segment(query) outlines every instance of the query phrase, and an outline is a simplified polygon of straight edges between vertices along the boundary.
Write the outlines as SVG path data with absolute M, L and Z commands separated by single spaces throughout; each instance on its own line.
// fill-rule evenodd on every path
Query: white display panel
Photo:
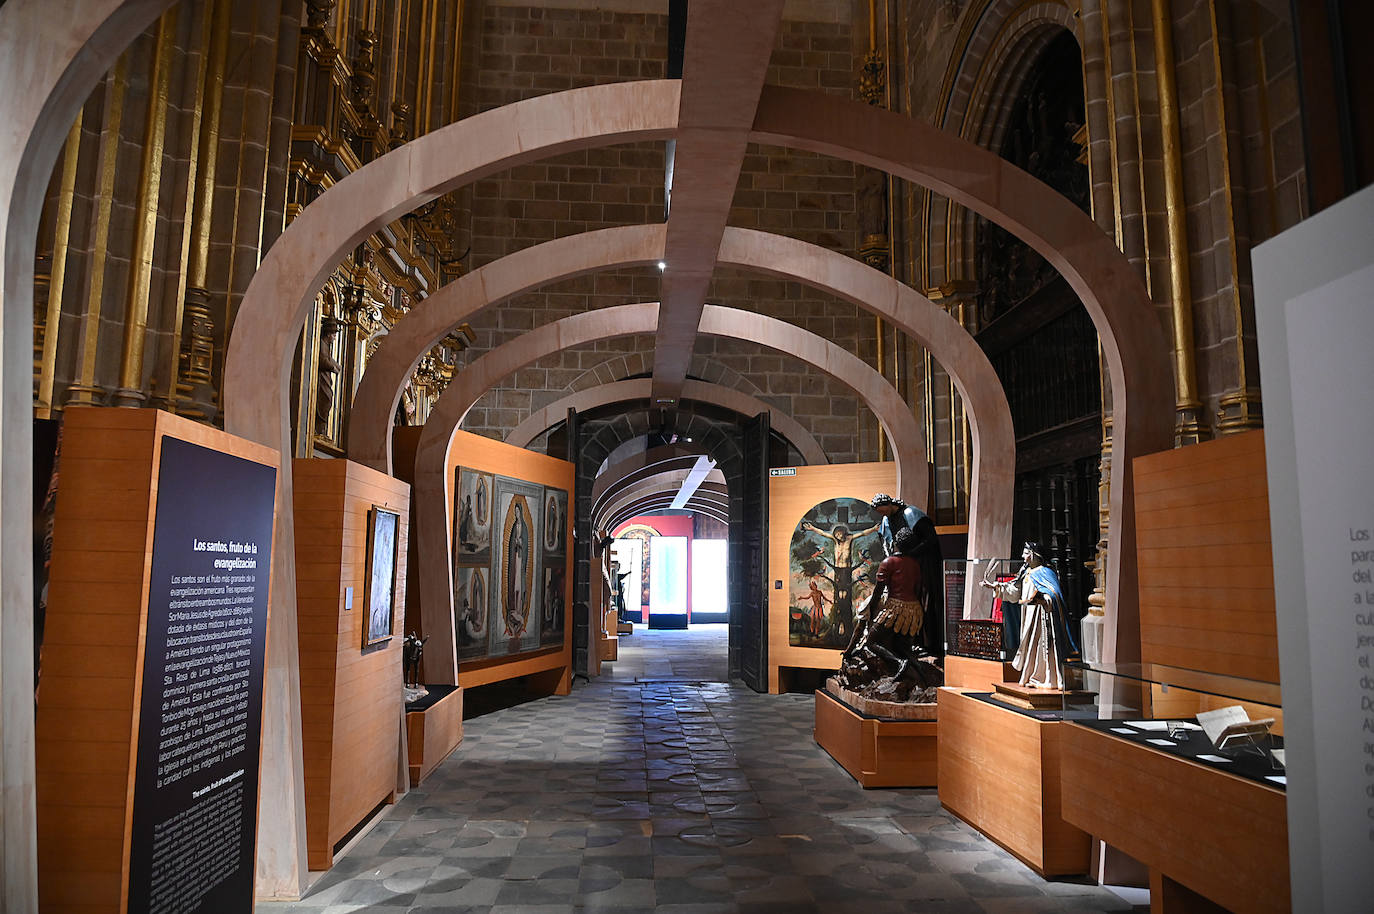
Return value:
M 693 613 L 724 613 L 727 609 L 727 573 L 728 541 L 723 539 L 694 539 L 691 545 L 692 591 L 691 589 Z
M 1374 191 L 1366 189 L 1256 248 L 1253 256 L 1257 333 L 1261 362 L 1281 682 L 1285 715 L 1285 755 L 1292 910 L 1300 912 L 1366 910 L 1374 889 L 1374 765 L 1374 545 L 1374 494 L 1369 471 L 1374 445 L 1374 414 L 1367 401 L 1374 384 L 1374 363 L 1369 354 L 1374 335 Z
M 651 623 L 655 616 L 685 616 L 687 611 L 688 550 L 686 537 L 652 537 L 650 543 L 650 613 Z

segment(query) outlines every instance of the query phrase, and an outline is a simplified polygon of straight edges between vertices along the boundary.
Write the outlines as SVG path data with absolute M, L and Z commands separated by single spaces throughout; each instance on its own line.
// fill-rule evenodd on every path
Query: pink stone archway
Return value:
M 457 668 L 453 623 L 448 462 L 455 432 L 469 408 L 495 383 L 542 356 L 594 341 L 650 332 L 657 326 L 658 303 L 637 303 L 584 312 L 543 325 L 487 353 L 456 374 L 430 414 L 417 446 L 412 504 L 417 511 L 411 535 L 417 537 L 419 598 L 423 629 L 432 639 L 428 650 L 438 661 L 425 669 L 434 682 L 456 682 Z M 924 507 L 928 481 L 923 436 L 910 409 L 889 383 L 866 363 L 831 342 L 787 322 L 748 312 L 708 304 L 703 310 L 700 333 L 749 340 L 787 352 L 829 374 L 856 392 L 877 417 L 897 453 L 897 490 L 907 501 Z
M 717 384 L 688 379 L 683 388 L 681 400 L 710 403 L 750 418 L 762 412 L 770 413 L 770 428 L 792 443 L 809 465 L 828 463 L 825 453 L 812 434 L 791 416 L 759 399 L 736 389 Z M 612 382 L 574 392 L 534 412 L 506 436 L 506 443 L 525 448 L 541 433 L 565 419 L 568 408 L 581 411 L 621 402 L 648 399 L 651 395 L 651 378 L 638 378 Z

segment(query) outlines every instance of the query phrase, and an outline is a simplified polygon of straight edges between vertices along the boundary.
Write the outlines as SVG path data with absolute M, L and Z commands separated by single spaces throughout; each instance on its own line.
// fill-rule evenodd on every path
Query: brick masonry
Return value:
M 512 169 L 474 184 L 470 196 L 472 268 L 546 240 L 610 226 L 663 221 L 664 146 L 660 143 L 636 143 L 586 150 Z M 627 79 L 663 77 L 667 50 L 667 16 L 613 9 L 587 10 L 487 5 L 482 11 L 480 33 L 469 37 L 482 66 L 464 94 L 463 109 L 473 113 L 543 93 Z M 856 248 L 855 171 L 853 163 L 754 143 L 747 152 L 729 223 L 780 233 L 853 256 Z M 833 462 L 876 458 L 876 421 L 846 388 L 794 358 L 748 341 L 699 338 L 691 374 L 710 380 L 723 378 L 791 414 L 818 439 Z M 605 381 L 652 372 L 652 340 L 629 337 L 576 348 L 537 361 L 486 394 L 465 417 L 464 430 L 500 438 L 532 412 L 584 385 L 589 370 Z M 471 360 L 535 326 L 592 308 L 659 298 L 659 275 L 653 267 L 610 271 L 560 282 L 522 296 L 471 321 L 477 338 L 465 357 Z M 874 320 L 852 305 L 795 283 L 722 268 L 711 286 L 709 301 L 789 320 L 871 361 L 875 349 Z M 770 83 L 850 94 L 855 81 L 851 30 L 846 18 L 784 20 L 769 72 Z

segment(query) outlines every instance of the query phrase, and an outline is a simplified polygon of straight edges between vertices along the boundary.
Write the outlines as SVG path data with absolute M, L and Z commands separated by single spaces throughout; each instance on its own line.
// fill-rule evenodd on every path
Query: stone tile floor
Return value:
M 296 904 L 258 904 L 257 912 L 482 912 L 488 914 L 661 911 L 670 914 L 961 912 L 1132 911 L 1131 905 L 1096 885 L 1043 879 L 940 807 L 934 790 L 863 790 L 812 741 L 813 699 L 803 695 L 767 696 L 724 681 L 665 682 L 681 669 L 704 669 L 708 652 L 724 662 L 723 633 L 672 643 L 682 633 L 636 630 L 613 672 L 571 693 L 511 707 L 467 721 L 465 743 L 419 789 L 413 790 Z

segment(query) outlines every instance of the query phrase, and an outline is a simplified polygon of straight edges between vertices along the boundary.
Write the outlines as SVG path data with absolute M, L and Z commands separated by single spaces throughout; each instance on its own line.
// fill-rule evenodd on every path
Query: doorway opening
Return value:
M 593 527 L 606 545 L 605 571 L 619 636 L 614 660 L 602 660 L 601 675 L 617 679 L 720 681 L 728 680 L 728 628 L 729 506 L 725 476 L 709 456 L 675 442 L 667 447 L 640 448 L 636 454 L 624 446 L 607 458 L 594 484 Z

